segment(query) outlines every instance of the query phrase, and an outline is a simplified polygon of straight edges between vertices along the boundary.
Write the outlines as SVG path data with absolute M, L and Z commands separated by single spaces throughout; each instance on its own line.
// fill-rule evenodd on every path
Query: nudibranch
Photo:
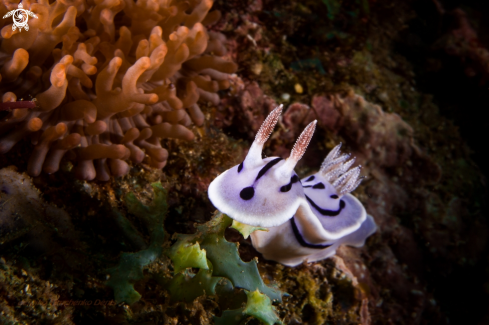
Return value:
M 282 105 L 271 112 L 262 125 L 244 161 L 218 176 L 209 186 L 208 195 L 215 207 L 235 220 L 248 225 L 268 228 L 268 231 L 256 231 L 251 234 L 253 246 L 267 259 L 276 261 L 289 266 L 295 266 L 305 261 L 314 262 L 334 255 L 338 247 L 343 244 L 358 247 L 363 246 L 366 238 L 376 231 L 375 221 L 366 211 L 360 201 L 350 194 L 361 182 L 360 167 L 351 168 L 356 159 L 350 159 L 350 155 L 340 153 L 341 145 L 336 146 L 328 155 L 317 173 L 300 180 L 293 168 L 303 155 L 314 133 L 316 121 L 311 122 L 302 132 L 292 150 L 289 158 L 285 160 L 278 157 L 262 158 L 263 145 L 271 134 L 282 112 Z
M 282 105 L 272 111 L 262 124 L 246 157 L 242 163 L 226 171 L 213 180 L 209 186 L 208 193 L 210 200 L 219 211 L 242 223 L 253 226 L 272 227 L 281 225 L 293 216 L 302 202 L 298 199 L 305 195 L 294 168 L 304 153 L 315 130 L 316 121 L 311 122 L 303 131 L 292 150 L 289 158 L 285 160 L 279 157 L 262 158 L 263 145 L 269 137 L 282 112 Z

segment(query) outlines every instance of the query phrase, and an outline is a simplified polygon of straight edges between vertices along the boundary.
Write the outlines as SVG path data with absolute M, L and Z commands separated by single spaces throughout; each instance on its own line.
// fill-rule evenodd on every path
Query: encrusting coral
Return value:
M 238 68 L 234 63 L 222 58 L 226 53 L 223 43 L 225 39 L 222 34 L 207 31 L 204 25 L 215 23 L 220 17 L 219 11 L 210 11 L 212 0 L 192 1 L 168 0 L 156 1 L 146 0 L 135 2 L 128 0 L 103 1 L 77 0 L 48 2 L 44 0 L 33 2 L 23 1 L 23 7 L 35 13 L 39 18 L 29 20 L 29 31 L 13 31 L 10 19 L 2 20 L 0 64 L 2 107 L 9 110 L 8 115 L 0 119 L 0 153 L 4 154 L 23 138 L 31 138 L 34 148 L 26 169 L 31 176 L 38 176 L 41 172 L 54 173 L 59 169 L 61 159 L 66 156 L 75 162 L 74 171 L 77 178 L 87 180 L 108 180 L 110 175 L 121 176 L 129 172 L 128 159 L 135 164 L 143 162 L 155 168 L 164 168 L 169 153 L 161 146 L 160 139 L 169 138 L 192 140 L 195 134 L 188 128 L 191 124 L 202 125 L 204 116 L 197 103 L 200 99 L 217 105 L 219 100 L 218 91 L 229 87 L 228 76 Z M 36 108 L 13 108 L 10 103 L 29 96 L 35 97 Z M 0 8 L 0 16 L 18 7 L 17 3 L 4 1 Z M 26 107 L 32 106 L 31 102 L 25 101 Z

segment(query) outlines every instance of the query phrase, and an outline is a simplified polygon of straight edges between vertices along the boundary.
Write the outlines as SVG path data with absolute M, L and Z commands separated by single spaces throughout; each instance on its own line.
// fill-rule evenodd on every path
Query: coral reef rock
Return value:
M 41 172 L 52 173 L 57 171 L 64 156 L 75 162 L 74 171 L 77 178 L 85 180 L 108 180 L 110 175 L 121 176 L 129 172 L 128 160 L 135 164 L 143 162 L 155 168 L 164 168 L 169 154 L 161 145 L 161 139 L 168 138 L 192 140 L 195 134 L 188 128 L 191 124 L 200 125 L 204 122 L 204 115 L 197 104 L 199 100 L 217 104 L 219 100 L 218 91 L 229 87 L 228 75 L 236 70 L 236 64 L 224 58 L 226 51 L 224 46 L 225 36 L 216 32 L 208 32 L 204 26 L 215 23 L 220 17 L 219 11 L 210 11 L 212 0 L 194 1 L 142 1 L 118 0 L 110 2 L 72 0 L 47 2 L 24 1 L 22 6 L 39 16 L 29 20 L 29 32 L 13 31 L 10 19 L 2 20 L 0 62 L 2 109 L 9 109 L 9 114 L 0 118 L 0 154 L 6 153 L 23 138 L 29 138 L 34 146 L 26 169 L 31 176 L 38 176 Z M 11 103 L 30 96 L 38 103 L 35 109 L 13 108 Z M 0 7 L 1 16 L 17 8 L 17 3 L 5 1 Z
M 63 210 L 53 205 L 45 203 L 40 197 L 40 193 L 32 184 L 31 178 L 28 175 L 17 173 L 13 167 L 9 167 L 0 170 L 0 244 L 8 243 L 21 237 L 28 238 L 31 247 L 38 252 L 46 252 L 58 246 L 53 241 L 55 237 L 63 246 L 73 245 L 77 243 L 77 235 L 69 215 Z

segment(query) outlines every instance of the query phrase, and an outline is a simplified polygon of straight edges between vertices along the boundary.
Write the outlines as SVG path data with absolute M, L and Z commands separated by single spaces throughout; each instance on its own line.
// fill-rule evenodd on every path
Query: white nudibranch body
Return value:
M 358 247 L 363 246 L 366 238 L 376 231 L 376 225 L 372 217 L 368 215 L 360 201 L 350 194 L 361 182 L 360 166 L 350 169 L 354 162 L 347 154 L 340 155 L 340 145 L 336 146 L 327 156 L 318 172 L 301 180 L 294 171 L 294 167 L 303 155 L 314 132 L 316 121 L 311 122 L 300 135 L 287 160 L 277 157 L 262 158 L 262 149 L 278 120 L 282 111 L 282 105 L 271 112 L 262 125 L 244 161 L 240 164 L 219 175 L 209 186 L 208 195 L 215 207 L 232 218 L 242 223 L 259 227 L 267 227 L 269 232 L 257 231 L 251 234 L 253 246 L 267 259 L 276 261 L 289 266 L 295 266 L 305 261 L 314 262 L 334 255 L 339 245 L 344 244 Z

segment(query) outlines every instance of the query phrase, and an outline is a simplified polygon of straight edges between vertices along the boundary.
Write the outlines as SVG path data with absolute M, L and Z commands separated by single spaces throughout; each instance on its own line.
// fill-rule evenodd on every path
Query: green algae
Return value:
M 256 231 L 268 231 L 268 229 L 267 228 L 259 227 L 252 226 L 244 224 L 235 220 L 233 220 L 233 222 L 231 226 L 231 228 L 235 229 L 241 233 L 244 239 L 247 239 L 252 232 Z
M 179 240 L 178 242 L 171 247 L 167 254 L 172 260 L 175 274 L 187 268 L 197 268 L 207 270 L 209 270 L 209 268 L 206 257 L 206 251 L 200 248 L 199 243 L 191 244 L 183 240 Z
M 178 241 L 174 245 L 185 248 L 185 243 L 193 243 L 198 242 L 203 249 L 205 249 L 207 258 L 213 265 L 213 275 L 219 277 L 224 277 L 230 280 L 235 287 L 245 289 L 249 291 L 259 290 L 268 296 L 274 301 L 280 302 L 282 294 L 278 289 L 272 288 L 265 285 L 258 271 L 256 259 L 246 263 L 241 260 L 238 251 L 238 247 L 236 243 L 228 242 L 224 237 L 224 232 L 232 223 L 232 219 L 221 213 L 217 212 L 211 221 L 197 227 L 197 233 L 193 235 L 180 235 Z M 192 247 L 191 245 L 187 245 L 186 247 Z
M 205 269 L 200 269 L 196 275 L 188 271 L 175 275 L 171 280 L 165 279 L 161 279 L 160 282 L 168 291 L 170 295 L 171 302 L 182 302 L 191 303 L 197 298 L 204 295 L 216 295 L 216 286 L 222 278 L 212 276 L 212 269 L 207 270 Z
M 224 232 L 232 223 L 232 219 L 217 211 L 212 220 L 197 227 L 197 233 L 193 235 L 177 235 L 177 241 L 169 250 L 168 256 L 173 260 L 174 270 L 178 274 L 171 279 L 162 281 L 165 288 L 170 292 L 172 301 L 190 302 L 202 295 L 216 295 L 216 287 L 221 282 L 221 292 L 232 292 L 232 287 L 244 289 L 247 296 L 247 303 L 245 307 L 231 310 L 224 310 L 222 316 L 215 319 L 216 324 L 240 324 L 246 317 L 253 317 L 268 325 L 272 325 L 276 323 L 281 323 L 270 301 L 282 302 L 282 293 L 277 289 L 266 286 L 259 273 L 256 260 L 249 262 L 243 262 L 239 256 L 237 244 L 227 241 L 224 237 Z M 227 299 L 240 301 L 240 296 L 227 295 Z M 192 273 L 189 268 L 200 268 L 197 274 Z M 251 233 L 254 229 L 246 229 L 246 233 Z
M 247 305 L 239 312 L 246 317 L 253 317 L 267 324 L 272 325 L 280 321 L 272 306 L 272 301 L 282 302 L 282 293 L 277 289 L 265 285 L 259 273 L 256 260 L 249 262 L 243 262 L 239 256 L 237 244 L 227 241 L 224 237 L 224 232 L 232 223 L 232 219 L 218 212 L 214 215 L 213 219 L 206 223 L 197 227 L 197 234 L 189 235 L 179 234 L 175 236 L 176 241 L 170 248 L 163 248 L 164 244 L 167 239 L 164 228 L 164 221 L 168 208 L 167 201 L 167 193 L 160 183 L 153 183 L 154 197 L 150 205 L 145 205 L 132 193 L 127 194 L 124 202 L 128 212 L 143 221 L 149 233 L 150 242 L 147 248 L 134 253 L 122 253 L 119 264 L 115 267 L 109 270 L 110 278 L 106 284 L 114 290 L 115 302 L 132 305 L 140 300 L 142 296 L 134 287 L 137 282 L 143 280 L 144 276 L 143 269 L 165 255 L 171 259 L 173 267 L 173 275 L 169 275 L 165 272 L 159 272 L 153 276 L 161 286 L 170 293 L 170 303 L 191 303 L 200 296 L 216 296 L 216 287 L 220 284 L 222 288 L 219 292 L 229 292 L 235 288 L 244 289 L 247 296 Z M 240 324 L 242 317 L 235 323 L 229 321 L 234 318 L 235 311 L 229 310 L 224 310 L 222 318 L 227 324 Z M 232 296 L 228 294 L 227 299 L 242 301 L 242 297 L 238 295 Z M 127 229 L 123 232 L 134 237 L 136 233 Z M 131 223 L 123 221 L 122 226 L 131 227 Z M 199 269 L 195 274 L 194 269 Z
M 215 324 L 218 325 L 237 324 L 241 324 L 246 318 L 253 317 L 259 320 L 266 325 L 283 324 L 278 317 L 274 310 L 269 297 L 263 294 L 258 290 L 252 292 L 246 291 L 247 298 L 247 302 L 244 307 L 237 309 L 225 311 L 221 317 L 215 317 Z
M 202 242 L 202 247 L 207 250 L 209 260 L 213 263 L 215 275 L 225 277 L 231 280 L 235 287 L 242 288 L 251 291 L 259 290 L 267 295 L 274 301 L 281 301 L 282 293 L 277 289 L 266 286 L 263 281 L 258 271 L 257 265 L 257 261 L 253 260 L 249 262 L 243 262 L 239 256 L 237 244 L 229 242 L 224 238 L 224 230 L 232 224 L 232 219 L 221 213 L 217 213 L 211 222 L 209 228 L 205 225 L 198 227 L 199 231 L 208 231 L 208 235 L 205 236 Z
M 144 205 L 137 199 L 133 193 L 129 193 L 126 197 L 125 204 L 129 213 L 133 214 L 145 223 L 150 233 L 150 244 L 148 248 L 135 253 L 122 253 L 119 265 L 109 270 L 110 278 L 106 284 L 114 290 L 115 301 L 118 303 L 123 302 L 129 304 L 133 304 L 139 300 L 141 296 L 134 288 L 134 283 L 143 279 L 143 268 L 153 262 L 161 256 L 163 250 L 162 245 L 165 238 L 165 231 L 163 225 L 168 207 L 166 202 L 167 192 L 159 183 L 152 184 L 154 194 L 154 198 L 151 206 Z

